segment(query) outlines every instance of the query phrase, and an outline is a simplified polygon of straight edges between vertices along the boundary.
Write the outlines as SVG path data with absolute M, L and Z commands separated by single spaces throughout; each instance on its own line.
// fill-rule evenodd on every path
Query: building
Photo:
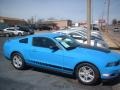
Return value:
M 58 26 L 60 28 L 67 28 L 72 26 L 72 21 L 70 20 L 58 20 L 54 21 L 51 21 L 57 25 L 55 26 Z
M 23 19 L 13 18 L 8 17 L 4 17 L 0 16 L 0 23 L 4 23 L 10 26 L 17 25 L 25 25 L 26 23 L 27 22 Z
M 44 26 L 50 27 L 52 29 L 57 29 L 55 30 L 60 29 L 64 29 L 72 26 L 72 21 L 70 20 L 48 20 L 40 22 L 38 24 L 39 27 Z

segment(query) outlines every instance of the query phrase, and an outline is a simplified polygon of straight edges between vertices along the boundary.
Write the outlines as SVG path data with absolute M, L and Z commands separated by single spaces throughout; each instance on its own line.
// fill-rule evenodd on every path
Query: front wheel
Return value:
M 95 84 L 99 81 L 100 75 L 98 69 L 93 65 L 88 63 L 84 63 L 79 65 L 78 65 L 76 69 L 76 76 L 80 82 L 87 85 L 91 85 Z
M 7 37 L 11 36 L 7 33 L 7 34 L 4 35 Z
M 21 54 L 17 53 L 14 53 L 12 56 L 12 65 L 17 69 L 21 70 L 25 68 L 25 63 L 23 57 L 22 58 Z
M 22 33 L 18 33 L 18 36 L 22 36 Z

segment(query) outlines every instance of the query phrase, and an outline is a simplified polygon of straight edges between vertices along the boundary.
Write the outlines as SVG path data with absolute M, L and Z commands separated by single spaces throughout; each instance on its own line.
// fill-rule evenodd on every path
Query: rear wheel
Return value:
M 76 76 L 81 83 L 88 85 L 96 84 L 99 80 L 100 76 L 98 69 L 93 65 L 88 63 L 85 63 L 78 65 L 76 69 Z
M 22 33 L 18 33 L 18 36 L 22 36 Z
M 7 32 L 7 34 L 5 34 L 5 37 L 9 37 L 10 36 Z
M 21 54 L 17 53 L 14 53 L 12 56 L 12 65 L 17 69 L 21 70 L 25 68 L 25 63 L 23 58 Z

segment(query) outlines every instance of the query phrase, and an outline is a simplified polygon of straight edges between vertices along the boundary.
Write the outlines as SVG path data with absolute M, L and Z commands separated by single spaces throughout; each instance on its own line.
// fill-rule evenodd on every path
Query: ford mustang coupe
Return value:
M 15 68 L 20 70 L 25 68 L 26 65 L 36 66 L 37 67 L 54 70 L 57 71 L 64 73 L 71 74 L 75 75 L 76 77 L 81 83 L 86 84 L 88 85 L 97 83 L 100 80 L 105 79 L 109 79 L 117 77 L 120 75 L 120 54 L 116 53 L 106 49 L 104 49 L 88 46 L 84 46 L 79 44 L 72 38 L 66 35 L 56 33 L 44 33 L 40 34 L 37 34 L 20 38 L 15 39 L 6 41 L 3 48 L 4 48 L 4 55 L 7 59 L 11 60 L 12 64 Z

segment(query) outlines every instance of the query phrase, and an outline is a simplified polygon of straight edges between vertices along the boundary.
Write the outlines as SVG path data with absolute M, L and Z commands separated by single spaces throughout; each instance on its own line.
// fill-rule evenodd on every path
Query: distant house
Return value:
M 44 21 L 40 24 L 43 25 L 45 25 L 50 27 L 54 29 L 58 29 L 67 28 L 72 26 L 72 21 L 70 20 L 46 20 L 48 21 Z
M 16 25 L 22 25 L 26 24 L 26 21 L 23 19 L 13 18 L 0 16 L 0 23 L 4 23 L 11 26 Z
M 57 25 L 55 26 L 58 26 L 60 28 L 67 28 L 72 26 L 72 21 L 70 20 L 58 20 L 54 21 L 51 21 Z

